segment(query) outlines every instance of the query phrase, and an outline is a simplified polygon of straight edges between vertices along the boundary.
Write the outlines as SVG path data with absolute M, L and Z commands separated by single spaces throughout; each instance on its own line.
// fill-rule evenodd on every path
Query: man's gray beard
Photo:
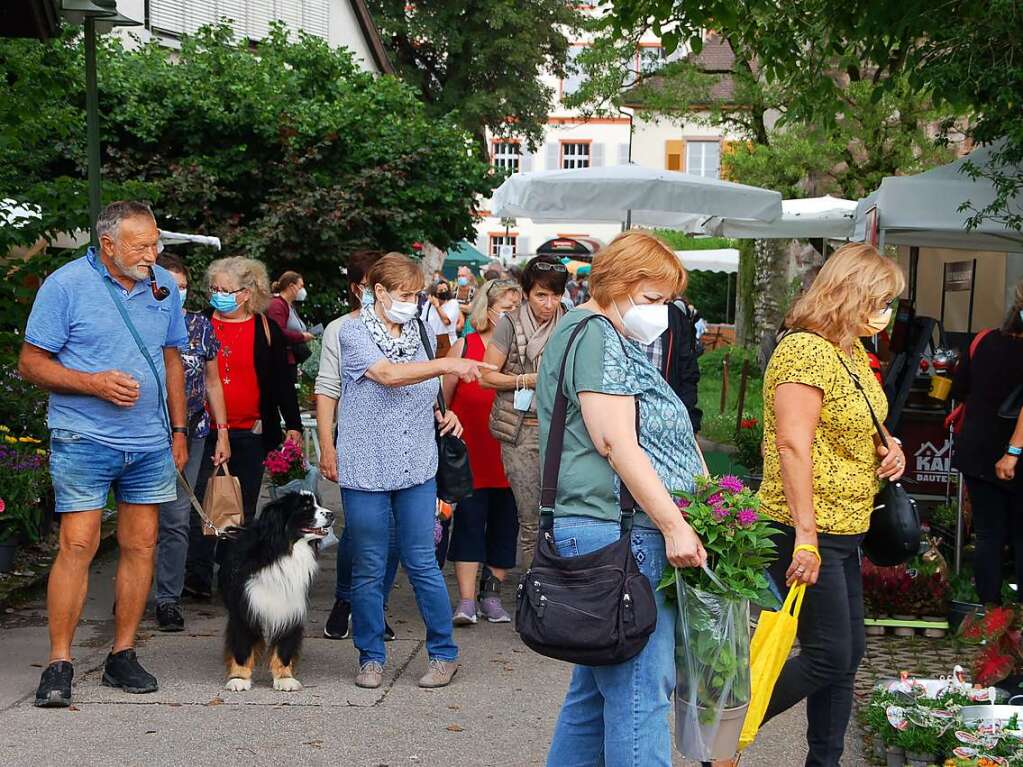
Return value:
M 131 267 L 124 265 L 116 256 L 112 256 L 112 260 L 117 269 L 124 276 L 137 281 L 143 281 L 149 278 L 148 271 L 142 266 Z

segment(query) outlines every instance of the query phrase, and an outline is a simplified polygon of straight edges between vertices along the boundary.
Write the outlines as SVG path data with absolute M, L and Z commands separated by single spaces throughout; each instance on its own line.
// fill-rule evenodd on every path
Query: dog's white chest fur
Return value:
M 267 641 L 286 629 L 304 621 L 307 607 L 307 593 L 318 566 L 313 550 L 308 541 L 299 539 L 294 545 L 290 554 L 280 558 L 275 563 L 253 575 L 246 585 L 246 594 L 250 612 L 254 622 L 259 624 Z

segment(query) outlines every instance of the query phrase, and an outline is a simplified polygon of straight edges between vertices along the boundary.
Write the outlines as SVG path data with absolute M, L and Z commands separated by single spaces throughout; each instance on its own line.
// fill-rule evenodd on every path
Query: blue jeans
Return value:
M 111 488 L 118 503 L 137 505 L 154 505 L 173 500 L 176 496 L 176 474 L 169 446 L 148 452 L 123 451 L 106 446 L 71 431 L 56 429 L 51 431 L 50 471 L 55 495 L 55 512 L 62 513 L 104 509 Z
M 352 618 L 354 643 L 360 653 L 360 666 L 371 661 L 383 664 L 386 659 L 384 640 L 384 582 L 388 552 L 390 519 L 392 514 L 398 545 L 400 561 L 411 583 L 427 632 L 426 644 L 429 658 L 445 661 L 454 661 L 459 653 L 453 639 L 450 602 L 444 579 L 437 564 L 433 536 L 436 511 L 436 483 L 432 479 L 423 484 L 397 491 L 373 492 L 342 488 L 342 499 L 354 554 L 352 569 Z
M 598 667 L 575 665 L 567 694 L 558 719 L 547 761 L 548 767 L 670 767 L 672 758 L 669 722 L 676 679 L 674 658 L 675 644 L 675 610 L 655 588 L 667 563 L 664 539 L 657 529 L 635 526 L 631 532 L 632 549 L 641 570 L 654 586 L 658 613 L 657 625 L 646 646 L 637 656 L 621 664 Z M 581 516 L 557 517 L 554 522 L 555 547 L 561 556 L 575 556 L 591 552 L 610 544 L 620 537 L 620 524 Z
M 335 599 L 351 603 L 352 579 L 352 566 L 354 553 L 347 518 L 339 540 L 337 556 Z M 390 518 L 389 542 L 386 568 L 384 578 L 384 597 L 385 607 L 394 584 L 399 564 L 399 556 L 393 514 Z
M 184 584 L 185 566 L 188 551 L 190 515 L 193 511 L 187 491 L 178 483 L 176 500 L 161 504 L 159 508 L 159 530 L 156 567 L 156 603 L 159 605 L 180 600 Z M 190 440 L 188 462 L 181 473 L 194 490 L 204 454 L 205 438 Z

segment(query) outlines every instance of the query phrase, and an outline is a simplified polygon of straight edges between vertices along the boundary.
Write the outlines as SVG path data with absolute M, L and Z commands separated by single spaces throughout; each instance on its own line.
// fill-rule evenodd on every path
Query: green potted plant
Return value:
M 949 579 L 950 593 L 948 620 L 950 629 L 954 632 L 959 628 L 965 618 L 972 614 L 984 614 L 984 607 L 981 603 L 974 584 L 972 570 L 964 567 L 959 573 L 952 574 Z
M 735 476 L 697 479 L 694 493 L 675 493 L 680 510 L 700 538 L 707 552 L 707 568 L 666 569 L 659 588 L 673 590 L 678 601 L 676 625 L 676 748 L 686 757 L 702 761 L 731 758 L 735 752 L 750 697 L 749 644 L 749 602 L 771 609 L 779 607 L 764 571 L 776 557 L 772 527 L 758 515 L 758 497 Z
M 762 450 L 763 428 L 759 420 L 753 417 L 746 417 L 741 419 L 739 427 L 735 435 L 736 459 L 747 471 L 745 483 L 754 490 L 758 489 L 762 480 L 763 462 Z
M 941 737 L 941 732 L 930 726 L 919 724 L 911 724 L 907 729 L 898 732 L 895 742 L 903 748 L 907 767 L 929 767 L 937 761 Z
M 6 572 L 12 569 L 19 545 L 26 541 L 34 542 L 39 539 L 42 514 L 42 498 L 49 482 L 48 465 L 46 455 L 36 447 L 40 441 L 30 437 L 15 438 L 5 427 L 0 427 L 3 439 L 0 443 L 0 572 Z

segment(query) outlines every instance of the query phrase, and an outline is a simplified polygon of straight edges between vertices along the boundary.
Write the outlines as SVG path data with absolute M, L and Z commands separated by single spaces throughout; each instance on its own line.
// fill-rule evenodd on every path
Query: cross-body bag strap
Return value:
M 568 399 L 563 390 L 568 357 L 574 342 L 590 320 L 598 319 L 611 323 L 608 319 L 601 315 L 593 314 L 581 320 L 573 330 L 569 337 L 561 363 L 545 453 L 541 485 L 540 508 L 540 525 L 542 530 L 550 530 L 553 523 L 553 512 L 556 502 L 567 415 Z M 636 503 L 626 484 L 621 482 L 620 494 L 621 524 L 624 533 L 631 529 Z M 637 441 L 640 433 L 639 408 L 637 400 L 635 417 Z M 616 335 L 625 352 L 624 342 L 615 330 Z
M 158 389 L 159 400 L 169 439 L 173 438 L 163 384 L 156 366 L 154 362 L 117 293 L 116 289 L 108 279 L 103 280 L 123 321 L 133 338 L 141 354 L 148 364 L 154 376 Z M 225 537 L 225 531 L 214 524 L 205 513 L 197 499 L 192 488 L 180 471 L 175 467 L 178 481 L 185 490 L 189 497 L 192 506 L 198 514 L 203 524 L 214 532 L 217 537 Z
M 429 360 L 435 359 L 429 339 L 425 329 L 425 325 L 421 319 L 416 318 L 416 321 L 420 335 L 424 350 Z M 446 409 L 443 394 L 442 386 L 438 392 L 437 401 L 438 407 L 442 415 L 446 414 Z
M 863 397 L 871 417 L 872 421 L 881 443 L 887 449 L 890 445 L 862 384 L 859 378 L 845 361 L 840 351 L 836 349 L 834 349 L 837 358 L 850 377 L 854 385 L 859 391 Z M 785 336 L 803 333 L 811 334 L 821 338 L 824 338 L 820 335 L 806 330 L 793 330 Z

